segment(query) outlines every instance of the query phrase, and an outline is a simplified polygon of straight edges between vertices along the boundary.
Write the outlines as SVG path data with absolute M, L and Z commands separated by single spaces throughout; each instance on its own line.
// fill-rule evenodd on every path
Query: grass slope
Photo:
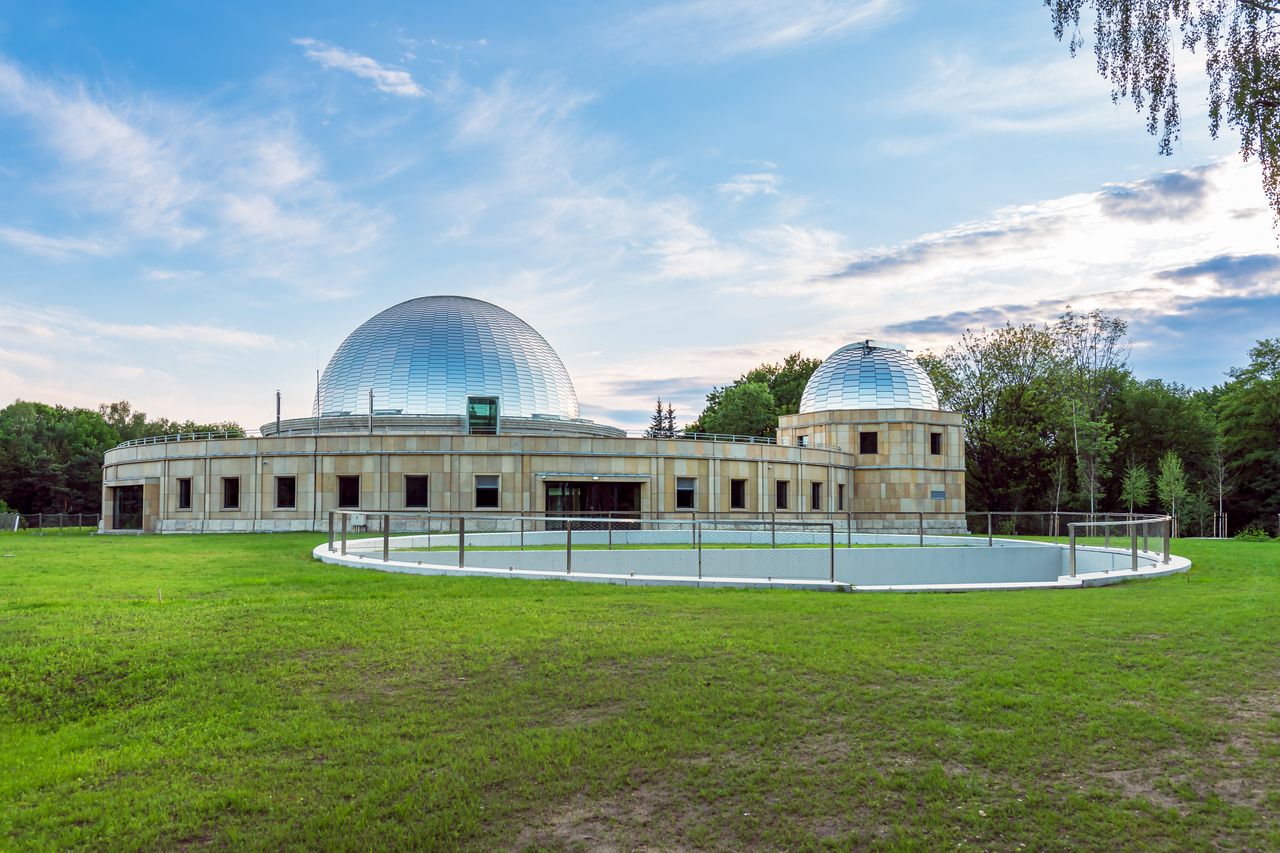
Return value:
M 398 576 L 312 563 L 313 534 L 121 538 L 12 535 L 1 538 L 0 596 L 0 845 L 23 848 L 324 847 L 651 847 L 804 848 L 861 846 L 1098 849 L 1279 848 L 1280 840 L 1280 544 L 1178 541 L 1174 549 L 1197 563 L 1191 576 L 1090 590 L 939 595 L 873 595 L 619 587 L 495 579 Z

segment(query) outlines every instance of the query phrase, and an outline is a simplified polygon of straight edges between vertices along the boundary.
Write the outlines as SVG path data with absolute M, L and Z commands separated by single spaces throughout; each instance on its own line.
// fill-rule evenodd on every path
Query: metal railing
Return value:
M 732 521 L 627 519 L 585 515 L 463 515 L 443 513 L 382 512 L 370 513 L 337 509 L 328 515 L 328 551 L 346 557 L 351 550 L 363 551 L 380 548 L 383 563 L 391 560 L 393 535 L 407 537 L 409 544 L 395 550 L 417 553 L 425 543 L 426 551 L 456 552 L 456 568 L 468 568 L 468 550 L 477 547 L 525 552 L 531 550 L 563 552 L 563 574 L 574 575 L 574 549 L 608 550 L 662 545 L 692 553 L 689 575 L 703 580 L 708 552 L 744 547 L 767 548 L 781 558 L 761 580 L 808 580 L 835 583 L 836 572 L 837 526 L 829 522 L 736 519 Z M 507 534 L 499 544 L 472 544 L 477 534 Z M 713 568 L 706 577 L 728 577 L 725 566 Z M 361 532 L 376 534 L 360 540 L 352 535 Z M 633 540 L 651 534 L 640 544 Z
M 0 532 L 16 532 L 22 530 L 33 530 L 42 534 L 46 531 L 57 532 L 67 532 L 84 528 L 97 529 L 100 518 L 99 513 L 33 513 L 29 514 L 11 513 L 0 513 Z
M 183 432 L 171 434 L 151 436 L 123 441 L 112 449 L 119 449 L 183 441 L 198 441 L 252 437 L 256 437 L 257 430 L 242 430 L 236 431 L 200 432 Z
M 1113 530 L 1117 528 L 1127 531 L 1129 540 L 1129 550 L 1131 557 L 1131 570 L 1136 572 L 1139 568 L 1139 550 L 1138 543 L 1140 530 L 1143 541 L 1142 552 L 1154 557 L 1149 547 L 1152 528 L 1155 528 L 1162 541 L 1161 554 L 1161 563 L 1167 565 L 1171 560 L 1170 547 L 1174 520 L 1170 515 L 1120 521 L 1109 520 L 1103 521 L 1086 521 L 1072 522 L 1067 525 L 1068 530 L 1069 573 L 1072 578 L 1077 577 L 1077 538 L 1079 530 L 1095 530 L 1099 528 L 1103 530 L 1104 548 L 1110 549 Z

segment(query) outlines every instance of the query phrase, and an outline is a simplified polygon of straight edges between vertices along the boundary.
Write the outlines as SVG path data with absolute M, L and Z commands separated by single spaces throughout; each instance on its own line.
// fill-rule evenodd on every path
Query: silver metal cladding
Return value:
M 835 352 L 818 367 L 805 387 L 799 406 L 799 413 L 853 409 L 898 408 L 938 409 L 939 405 L 935 388 L 927 373 L 904 348 L 868 340 L 846 345 Z
M 317 407 L 321 415 L 362 414 L 368 410 L 368 393 L 372 389 L 376 414 L 466 415 L 468 397 L 498 397 L 500 415 L 514 417 L 548 415 L 563 418 L 579 418 L 579 402 L 570 377 L 558 355 L 539 333 L 514 314 L 482 300 L 458 296 L 429 296 L 408 300 L 378 313 L 351 333 L 332 356 L 321 378 Z

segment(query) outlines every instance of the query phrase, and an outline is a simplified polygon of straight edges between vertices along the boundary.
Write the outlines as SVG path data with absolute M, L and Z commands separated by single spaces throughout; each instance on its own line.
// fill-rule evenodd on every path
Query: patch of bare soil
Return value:
M 1185 815 L 1195 802 L 1213 796 L 1233 806 L 1254 810 L 1265 809 L 1268 796 L 1280 789 L 1280 777 L 1275 772 L 1274 761 L 1265 757 L 1280 747 L 1280 737 L 1267 726 L 1280 715 L 1280 690 L 1266 690 L 1222 703 L 1222 722 L 1226 731 L 1225 739 L 1203 754 L 1191 756 L 1182 751 L 1152 757 L 1151 763 L 1141 767 L 1108 770 L 1093 774 L 1119 789 L 1126 798 L 1144 800 L 1159 808 L 1175 809 Z M 1194 800 L 1178 796 L 1165 789 L 1174 786 L 1194 791 Z M 1266 821 L 1280 821 L 1280 813 L 1259 814 Z M 1188 764 L 1195 764 L 1196 772 L 1187 772 Z M 1162 786 L 1158 781 L 1168 779 L 1168 784 Z

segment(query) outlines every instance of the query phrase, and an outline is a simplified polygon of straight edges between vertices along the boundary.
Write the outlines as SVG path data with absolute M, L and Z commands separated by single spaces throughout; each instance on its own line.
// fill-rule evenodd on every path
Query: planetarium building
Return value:
M 903 348 L 868 340 L 843 346 L 822 363 L 804 390 L 799 413 L 782 417 L 775 438 L 686 434 L 645 438 L 581 418 L 573 381 L 551 344 L 520 318 L 491 303 L 459 296 L 429 296 L 394 305 L 366 321 L 341 343 L 321 376 L 312 417 L 271 422 L 255 436 L 175 435 L 124 443 L 105 454 L 103 473 L 103 528 L 107 531 L 181 532 L 322 530 L 332 511 L 429 513 L 462 517 L 606 515 L 621 519 L 674 517 L 844 519 L 868 528 L 916 525 L 921 512 L 932 530 L 964 527 L 963 435 L 959 415 L 939 411 L 936 393 L 926 373 Z

